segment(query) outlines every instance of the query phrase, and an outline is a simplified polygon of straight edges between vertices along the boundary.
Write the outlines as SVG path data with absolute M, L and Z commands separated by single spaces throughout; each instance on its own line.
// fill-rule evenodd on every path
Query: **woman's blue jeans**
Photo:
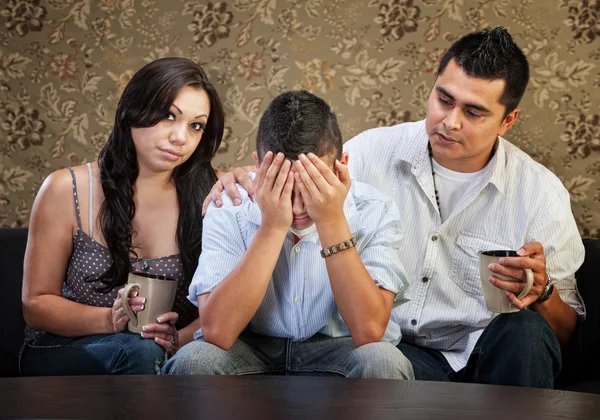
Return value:
M 124 374 L 128 375 L 143 374 L 158 374 L 166 358 L 166 351 L 152 340 L 143 338 L 138 334 L 124 332 L 114 334 L 85 336 L 81 337 L 63 337 L 47 333 L 34 340 L 26 345 L 21 356 L 20 363 L 21 374 L 25 376 L 98 375 L 111 374 Z

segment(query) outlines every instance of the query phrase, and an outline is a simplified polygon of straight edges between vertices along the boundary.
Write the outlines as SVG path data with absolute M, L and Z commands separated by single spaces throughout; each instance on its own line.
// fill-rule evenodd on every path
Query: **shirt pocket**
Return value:
M 463 232 L 457 237 L 456 246 L 452 251 L 452 255 L 451 280 L 467 293 L 478 296 L 482 296 L 482 289 L 479 262 L 479 252 L 489 250 L 509 250 L 513 247 L 499 239 L 495 238 L 486 237 L 482 235 L 468 232 Z

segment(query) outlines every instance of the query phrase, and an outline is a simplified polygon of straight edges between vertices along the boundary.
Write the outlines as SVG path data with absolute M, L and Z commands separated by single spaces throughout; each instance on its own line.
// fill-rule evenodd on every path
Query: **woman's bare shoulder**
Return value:
M 64 168 L 55 171 L 48 175 L 39 191 L 41 192 L 61 195 L 72 194 L 73 192 L 73 176 L 68 168 Z M 89 179 L 88 169 L 87 165 L 79 165 L 71 167 L 71 168 L 75 177 L 75 181 L 78 190 L 81 188 L 87 190 L 87 183 Z M 98 169 L 97 165 L 92 164 L 92 170 L 95 178 L 98 178 Z
M 32 209 L 30 220 L 30 228 L 38 229 L 45 225 L 53 226 L 57 228 L 60 226 L 69 226 L 69 230 L 76 225 L 73 185 L 72 177 L 68 168 L 65 168 L 54 171 L 45 179 L 36 196 Z
M 57 197 L 68 195 L 72 195 L 73 191 L 73 179 L 71 173 L 68 168 L 64 168 L 55 171 L 48 175 L 41 187 L 38 195 Z

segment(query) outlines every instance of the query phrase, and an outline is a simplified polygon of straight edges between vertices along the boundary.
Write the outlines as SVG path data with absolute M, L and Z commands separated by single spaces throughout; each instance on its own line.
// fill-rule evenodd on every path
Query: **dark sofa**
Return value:
M 556 382 L 556 387 L 578 391 L 600 393 L 600 240 L 585 239 L 584 243 L 586 248 L 585 262 L 577 273 L 578 286 L 587 309 L 587 320 L 579 325 L 570 343 L 563 350 L 563 370 Z M 0 377 L 18 375 L 18 352 L 22 342 L 24 324 L 21 305 L 21 293 L 23 270 L 23 261 L 27 237 L 27 229 L 19 229 L 1 228 L 0 233 L 0 272 L 2 288 L 0 294 L 0 319 L 7 321 L 4 326 L 5 330 L 0 345 Z
M 23 338 L 24 323 L 21 304 L 21 292 L 23 273 L 23 262 L 27 237 L 27 229 L 23 228 L 0 228 L 0 319 L 4 319 L 4 336 L 0 341 L 0 377 L 18 376 L 18 354 Z

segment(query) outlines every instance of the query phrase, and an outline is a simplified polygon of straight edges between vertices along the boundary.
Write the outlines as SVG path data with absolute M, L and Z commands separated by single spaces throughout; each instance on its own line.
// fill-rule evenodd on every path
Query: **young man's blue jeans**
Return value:
M 154 375 L 158 373 L 166 359 L 166 351 L 151 339 L 144 339 L 138 334 L 124 332 L 114 334 L 85 336 L 81 337 L 63 337 L 47 333 L 27 344 L 21 356 L 20 363 L 21 374 L 25 376 L 96 375 L 113 374 L 149 374 Z
M 388 342 L 376 342 L 356 347 L 350 337 L 333 338 L 319 333 L 305 341 L 293 341 L 289 339 L 265 336 L 246 331 L 242 333 L 228 352 L 201 339 L 196 340 L 184 346 L 164 365 L 163 374 L 201 374 L 230 375 L 273 374 L 302 375 L 334 375 L 348 377 L 403 379 L 414 379 L 413 371 L 410 363 L 394 345 Z
M 436 350 L 424 348 L 403 341 L 397 346 L 407 358 L 412 362 L 416 380 L 465 382 L 545 388 L 554 388 L 554 380 L 561 368 L 561 356 L 560 345 L 550 326 L 544 318 L 536 312 L 528 310 L 522 310 L 518 312 L 499 315 L 490 323 L 479 338 L 465 368 L 455 373 L 442 354 Z

